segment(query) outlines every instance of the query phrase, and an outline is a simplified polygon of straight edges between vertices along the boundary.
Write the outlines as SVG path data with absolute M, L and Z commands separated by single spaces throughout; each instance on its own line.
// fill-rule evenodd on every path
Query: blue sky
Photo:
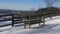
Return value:
M 46 7 L 46 2 L 45 4 L 44 0 L 0 0 L 0 9 L 6 9 L 19 10 L 30 10 L 34 8 L 35 10 L 39 8 L 43 8 Z M 56 5 L 56 2 L 54 6 L 58 6 L 60 4 L 59 2 L 58 5 Z

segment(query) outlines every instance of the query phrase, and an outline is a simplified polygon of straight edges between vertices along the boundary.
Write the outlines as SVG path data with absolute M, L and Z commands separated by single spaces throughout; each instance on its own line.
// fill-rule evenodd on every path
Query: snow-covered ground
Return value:
M 45 23 L 46 25 L 42 27 L 41 28 L 38 24 L 32 25 L 31 29 L 24 29 L 24 26 L 20 24 L 17 24 L 13 27 L 9 26 L 3 27 L 0 28 L 0 34 L 60 34 L 60 16 L 57 16 L 53 17 L 53 19 L 47 18 L 45 20 L 46 22 Z M 9 23 L 11 21 L 6 22 Z

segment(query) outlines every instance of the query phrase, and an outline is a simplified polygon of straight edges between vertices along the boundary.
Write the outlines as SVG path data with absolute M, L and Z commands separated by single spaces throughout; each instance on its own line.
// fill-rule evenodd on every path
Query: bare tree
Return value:
M 52 7 L 52 5 L 58 0 L 45 0 L 46 3 L 48 8 Z M 50 19 L 52 19 L 52 17 L 49 13 Z M 50 11 L 49 10 L 51 9 L 48 9 L 48 14 Z
M 59 0 L 45 0 L 45 1 L 47 5 L 47 7 L 51 7 L 54 3 L 58 1 Z

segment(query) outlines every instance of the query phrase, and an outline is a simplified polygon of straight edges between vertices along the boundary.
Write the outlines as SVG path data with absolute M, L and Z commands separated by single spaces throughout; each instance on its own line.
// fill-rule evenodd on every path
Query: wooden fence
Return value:
M 40 23 L 44 23 L 42 24 L 45 25 L 45 18 L 51 17 L 49 18 L 52 19 L 52 17 L 60 15 L 60 12 L 54 12 L 52 13 L 43 13 L 36 15 L 28 15 L 23 17 L 25 17 L 24 24 L 24 28 L 26 28 L 26 26 L 30 26 L 28 27 L 31 28 L 31 24 L 39 24 L 40 26 Z M 40 19 L 34 21 L 34 20 L 31 19 L 35 19 L 35 17 Z
M 22 20 L 18 17 L 15 17 L 14 14 L 1 14 L 0 17 L 0 22 L 9 21 L 11 21 L 11 24 L 9 23 L 10 24 L 1 25 L 0 27 L 8 26 L 8 25 L 12 25 L 13 28 L 14 24 L 20 23 L 22 22 L 19 22 L 16 23 L 16 21 L 20 21 Z
M 0 22 L 4 21 L 8 21 L 11 20 L 12 22 L 13 23 L 9 25 L 13 25 L 11 26 L 13 27 L 15 23 L 13 22 L 16 21 L 21 21 L 19 20 L 13 20 L 15 19 L 19 18 L 17 19 L 23 18 L 24 28 L 26 28 L 26 26 L 29 26 L 30 29 L 31 25 L 35 24 L 39 24 L 40 26 L 40 23 L 44 23 L 42 24 L 45 25 L 45 18 L 50 17 L 52 20 L 53 15 L 54 16 L 60 15 L 60 13 L 59 12 L 55 12 L 53 13 L 43 13 L 39 14 L 35 15 L 37 14 L 33 15 L 34 14 L 30 15 L 21 15 L 21 17 L 14 17 L 14 14 L 8 14 L 0 15 L 0 19 L 2 17 L 8 16 L 12 16 L 8 19 L 6 19 L 6 18 L 2 20 L 0 20 Z M 34 20 L 35 19 L 37 20 Z

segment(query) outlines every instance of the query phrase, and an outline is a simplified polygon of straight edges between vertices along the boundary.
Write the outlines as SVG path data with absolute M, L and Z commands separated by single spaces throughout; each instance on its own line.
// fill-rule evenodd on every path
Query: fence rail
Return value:
M 10 24 L 0 25 L 0 27 L 9 26 L 7 25 L 12 25 L 13 28 L 14 24 L 21 23 L 19 22 L 16 23 L 16 21 L 21 21 L 21 19 L 17 17 L 14 17 L 14 14 L 2 14 L 4 15 L 0 15 L 0 22 L 9 21 L 11 21 L 11 24 L 9 23 Z M 11 17 L 8 17 L 9 16 Z
M 23 22 L 24 23 L 24 28 L 26 28 L 27 23 L 29 25 L 29 28 L 31 24 L 36 24 L 37 22 L 40 22 L 41 23 L 43 18 L 43 24 L 45 24 L 45 20 L 44 19 L 48 17 L 52 18 L 54 16 L 60 15 L 60 13 L 59 12 L 55 12 L 55 13 L 44 13 L 44 14 L 41 13 L 41 14 L 38 14 L 38 15 L 26 15 L 26 16 L 25 15 L 24 16 L 22 15 L 23 17 L 15 17 L 14 14 L 4 14 L 4 15 L 0 15 L 0 19 L 2 17 L 12 16 L 10 18 L 5 18 L 5 19 L 0 20 L 0 22 L 3 22 L 3 21 L 12 21 L 12 23 L 11 24 L 7 24 L 2 26 L 12 25 L 13 28 L 14 24 L 20 23 L 20 22 L 15 23 L 16 21 L 21 21 L 21 18 L 25 19 L 25 21 Z M 35 22 L 34 20 L 31 19 L 34 19 L 39 17 L 39 20 L 36 20 L 36 23 Z M 28 20 L 27 22 L 26 20 Z M 31 20 L 32 20 L 32 21 Z M 22 23 L 22 22 L 21 22 Z M 33 22 L 33 23 L 32 23 Z M 1 26 L 0 27 L 1 27 Z

